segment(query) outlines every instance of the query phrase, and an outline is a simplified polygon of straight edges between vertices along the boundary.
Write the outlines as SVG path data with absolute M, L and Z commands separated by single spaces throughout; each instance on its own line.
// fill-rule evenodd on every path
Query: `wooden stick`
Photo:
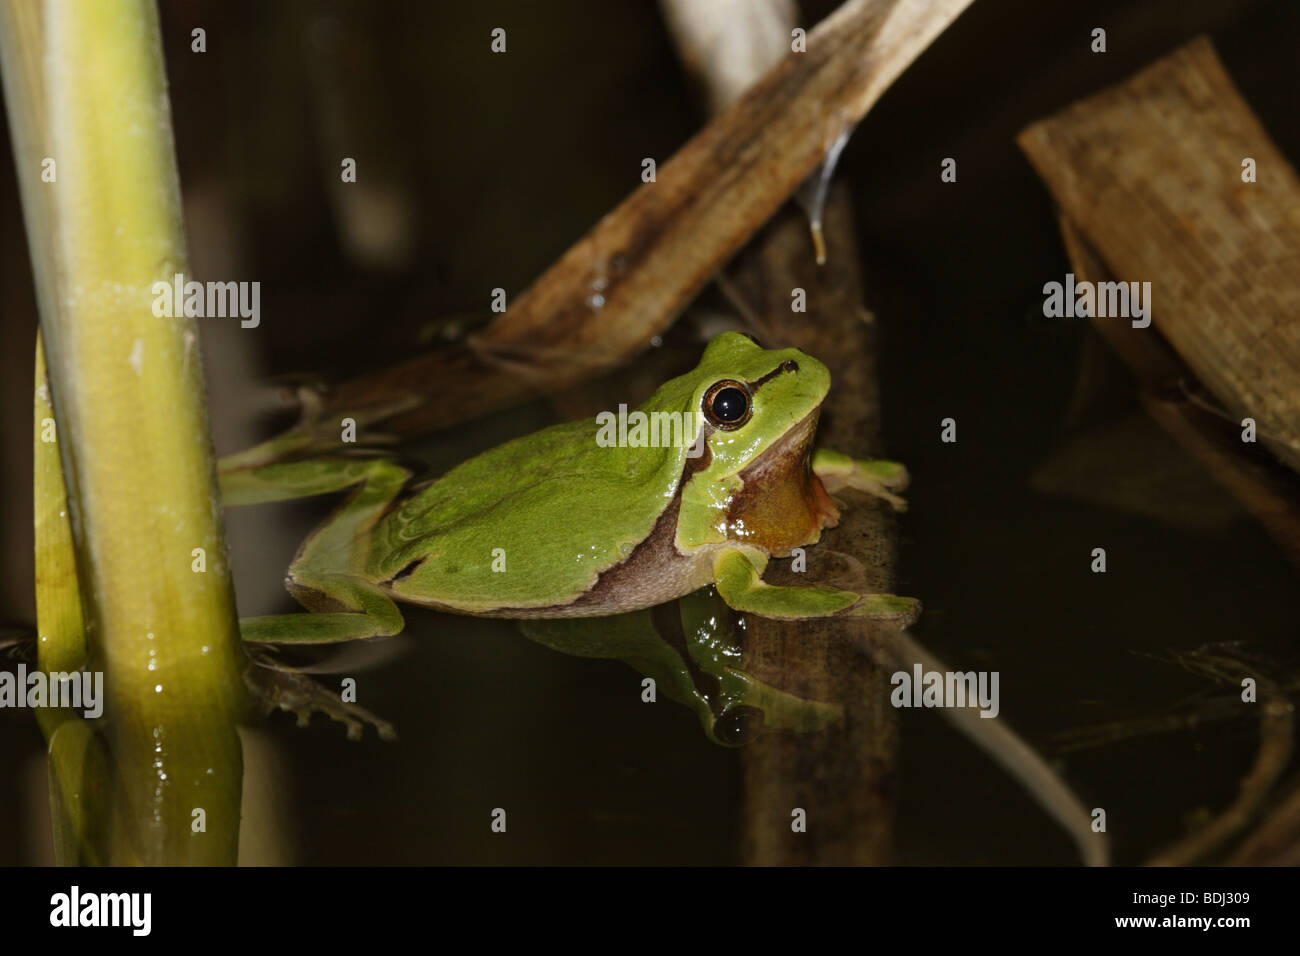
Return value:
M 792 623 L 750 618 L 744 633 L 745 669 L 758 678 L 806 697 L 842 703 L 847 720 L 818 734 L 765 734 L 742 751 L 741 859 L 750 864 L 882 864 L 889 861 L 898 742 L 898 716 L 886 705 L 888 686 L 883 673 L 854 648 L 862 636 L 855 624 L 829 620 Z M 862 456 L 880 452 L 880 413 L 875 340 L 860 320 L 862 289 L 849 196 L 841 188 L 831 201 L 830 220 L 836 256 L 827 270 L 815 267 L 805 217 L 788 207 L 740 255 L 718 282 L 745 324 L 770 347 L 797 346 L 829 362 L 834 386 L 824 408 L 820 439 Z M 660 0 L 682 58 L 716 113 L 735 100 L 787 50 L 796 13 L 790 0 L 727 0 L 713 5 L 688 0 Z M 871 567 L 871 584 L 887 590 L 893 578 L 894 525 L 889 514 L 860 500 L 836 528 L 825 533 L 811 562 L 824 570 L 841 550 Z M 807 313 L 792 313 L 789 300 L 794 287 L 805 288 L 810 300 Z M 805 833 L 793 833 L 791 812 L 801 807 L 814 823 Z
M 336 444 L 338 418 L 345 415 L 402 436 L 448 426 L 557 388 L 567 387 L 630 360 L 666 329 L 696 293 L 802 183 L 841 134 L 855 125 L 905 68 L 970 4 L 971 0 L 850 0 L 808 34 L 806 53 L 790 53 L 756 85 L 658 168 L 655 181 L 641 186 L 567 252 L 483 332 L 465 344 L 444 349 L 345 383 L 326 398 L 319 422 L 300 427 L 314 437 L 287 443 L 310 449 L 317 438 L 330 448 Z
M 880 626 L 840 620 L 786 622 L 750 617 L 746 624 L 745 666 L 760 679 L 807 698 L 836 701 L 845 707 L 845 723 L 814 736 L 766 735 L 743 752 L 742 854 L 747 863 L 770 865 L 862 865 L 887 863 L 891 852 L 899 743 L 898 715 L 889 702 L 891 687 L 886 673 L 861 651 L 862 640 L 881 640 Z M 833 387 L 825 405 L 818 440 L 829 447 L 865 458 L 882 454 L 882 419 L 877 372 L 879 345 L 875 327 L 864 322 L 863 291 L 848 190 L 833 193 L 824 216 L 830 254 L 827 267 L 816 267 L 805 215 L 791 207 L 729 271 L 730 285 L 759 322 L 765 346 L 794 345 L 823 360 L 831 370 Z M 794 573 L 778 561 L 765 576 L 773 583 L 800 584 L 825 581 L 827 570 L 849 557 L 863 575 L 856 583 L 885 593 L 893 590 L 897 527 L 893 514 L 878 502 L 857 494 L 850 496 L 839 526 L 824 533 L 821 541 L 809 551 L 807 573 Z M 807 292 L 808 312 L 791 313 L 791 290 L 797 286 Z M 811 821 L 806 833 L 791 832 L 791 812 L 802 807 Z

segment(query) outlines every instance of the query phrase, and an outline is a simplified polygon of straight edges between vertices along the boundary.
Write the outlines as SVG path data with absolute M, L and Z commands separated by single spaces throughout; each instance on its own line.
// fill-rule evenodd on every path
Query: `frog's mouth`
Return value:
M 813 410 L 738 474 L 744 486 L 733 497 L 729 507 L 727 524 L 732 536 L 762 548 L 775 556 L 788 554 L 790 549 L 815 542 L 823 528 L 838 524 L 839 513 L 811 466 L 812 441 L 820 413 L 819 408 Z

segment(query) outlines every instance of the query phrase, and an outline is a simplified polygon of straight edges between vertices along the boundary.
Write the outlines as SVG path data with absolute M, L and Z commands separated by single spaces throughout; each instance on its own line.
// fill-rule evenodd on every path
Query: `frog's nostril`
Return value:
M 796 372 L 800 369 L 796 360 L 786 360 L 782 365 L 782 370 L 786 372 Z

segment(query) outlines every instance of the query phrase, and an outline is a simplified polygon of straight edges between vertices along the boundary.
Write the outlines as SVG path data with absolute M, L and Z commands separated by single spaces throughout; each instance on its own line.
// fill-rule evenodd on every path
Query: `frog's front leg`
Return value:
M 760 555 L 736 548 L 727 548 L 718 552 L 713 563 L 715 585 L 719 594 L 728 605 L 739 611 L 776 619 L 793 620 L 845 615 L 858 616 L 907 626 L 920 615 L 921 605 L 916 599 L 886 594 L 863 594 L 835 588 L 768 585 L 760 578 L 766 562 Z
M 906 501 L 895 493 L 904 490 L 910 481 L 907 469 L 901 463 L 880 459 L 860 460 L 830 449 L 819 448 L 813 453 L 812 468 L 828 492 L 833 494 L 844 488 L 853 488 L 887 500 L 898 511 L 906 511 Z

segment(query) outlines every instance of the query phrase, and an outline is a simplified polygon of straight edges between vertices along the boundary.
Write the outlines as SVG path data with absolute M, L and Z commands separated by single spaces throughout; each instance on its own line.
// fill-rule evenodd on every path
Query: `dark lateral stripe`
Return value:
M 773 378 L 782 373 L 788 371 L 796 371 L 799 366 L 791 360 L 787 360 L 780 364 L 770 372 L 755 381 L 748 383 L 751 393 Z
M 391 585 L 395 582 L 409 576 L 429 557 L 427 555 L 412 560 L 391 578 L 383 584 L 386 585 Z

